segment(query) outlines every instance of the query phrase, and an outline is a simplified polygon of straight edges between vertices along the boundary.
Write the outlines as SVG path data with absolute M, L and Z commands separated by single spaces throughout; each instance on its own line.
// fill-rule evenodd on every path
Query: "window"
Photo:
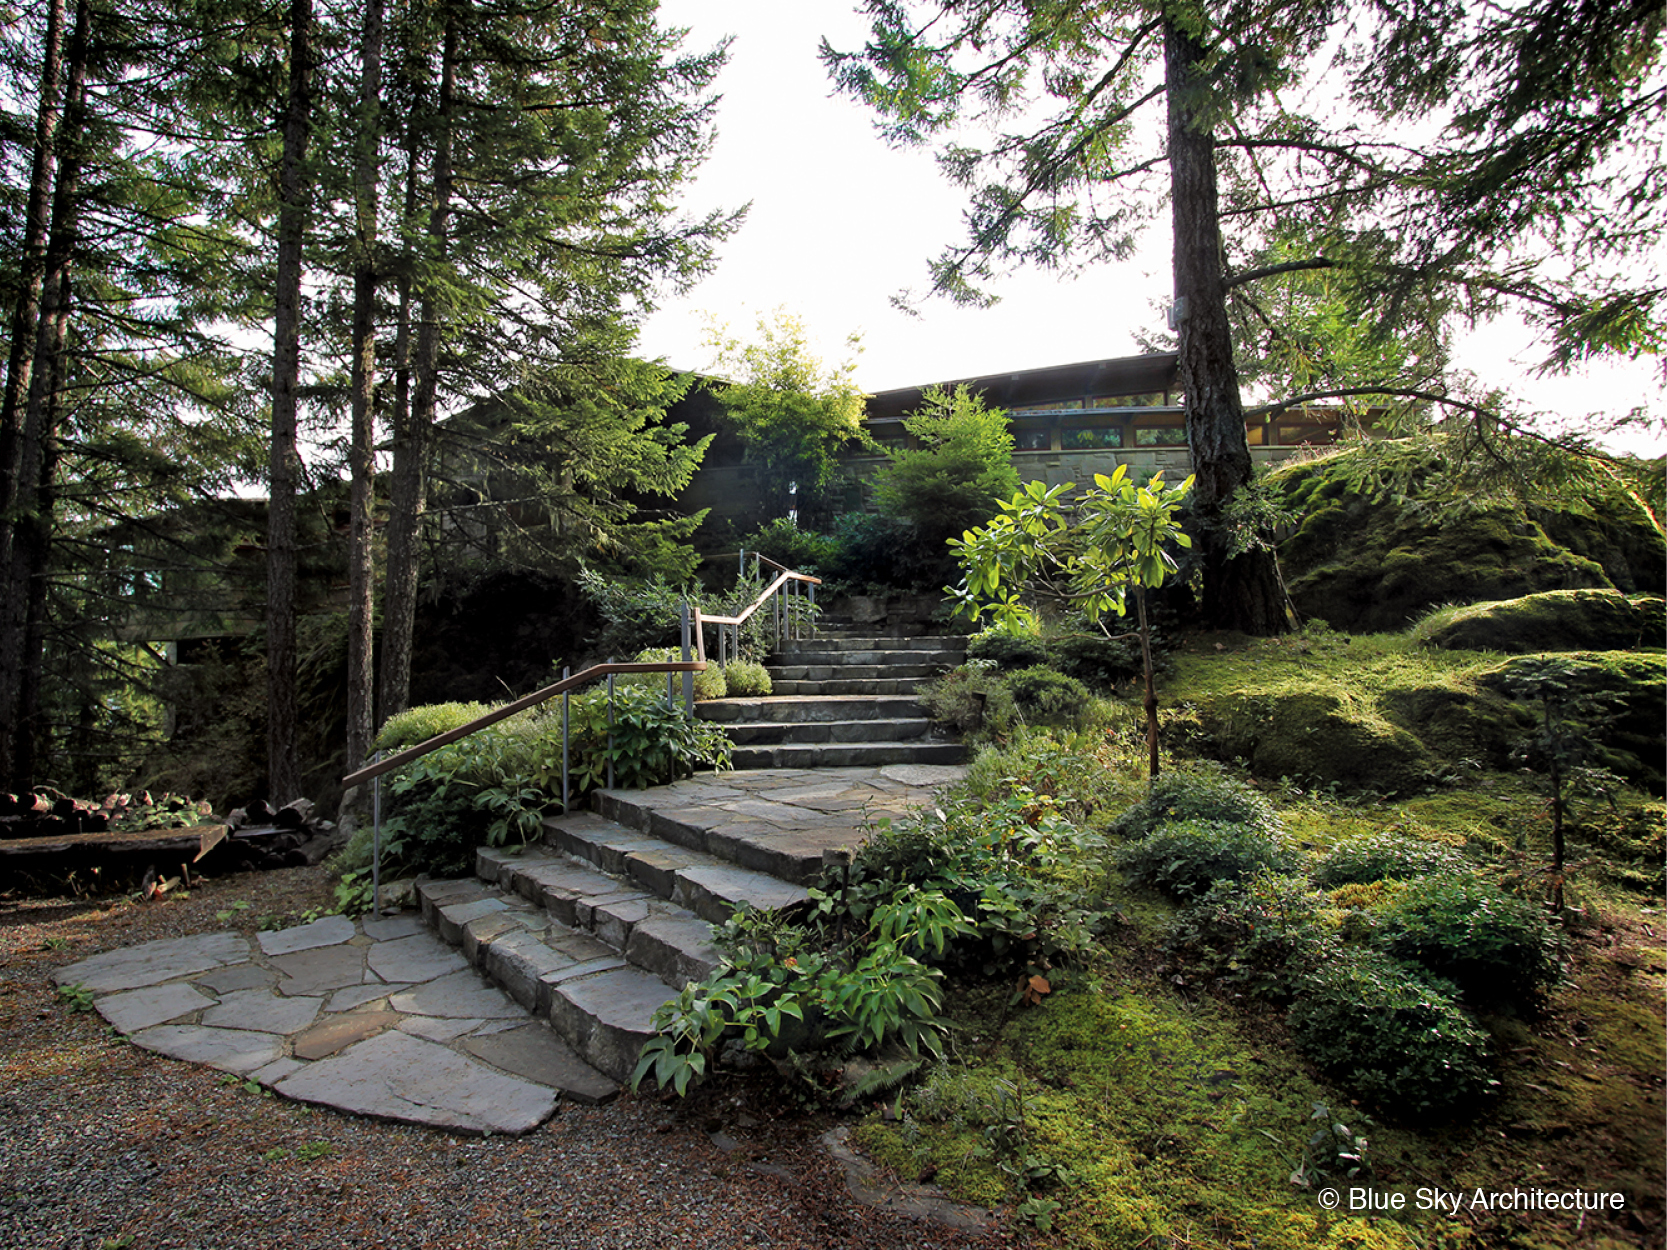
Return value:
M 1121 427 L 1086 427 L 1066 429 L 1062 435 L 1062 447 L 1068 450 L 1106 448 L 1120 448 L 1123 444 Z
M 1184 426 L 1165 426 L 1163 427 L 1137 427 L 1135 431 L 1135 446 L 1151 447 L 1168 446 L 1184 446 L 1188 443 Z
M 1013 431 L 1015 450 L 1051 450 L 1051 432 L 1046 428 L 1015 428 Z

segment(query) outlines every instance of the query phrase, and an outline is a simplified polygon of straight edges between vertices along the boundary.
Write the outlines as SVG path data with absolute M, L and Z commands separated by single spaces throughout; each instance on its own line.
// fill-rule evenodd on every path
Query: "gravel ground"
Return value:
M 0 897 L 0 1246 L 10 1250 L 214 1250 L 359 1247 L 626 1248 L 701 1247 L 705 1250 L 1012 1246 L 1028 1243 L 1012 1225 L 980 1237 L 857 1204 L 816 1138 L 834 1121 L 782 1112 L 767 1087 L 735 1085 L 677 1104 L 625 1097 L 605 1109 L 565 1105 L 545 1127 L 523 1138 L 469 1138 L 312 1109 L 246 1089 L 234 1077 L 139 1051 L 111 1033 L 98 1015 L 71 1011 L 49 982 L 51 969 L 118 946 L 230 928 L 253 933 L 264 916 L 295 924 L 308 909 L 329 907 L 329 883 L 320 869 L 297 869 L 201 881 L 189 896 L 153 902 Z M 712 1141 L 716 1130 L 736 1145 L 727 1152 Z

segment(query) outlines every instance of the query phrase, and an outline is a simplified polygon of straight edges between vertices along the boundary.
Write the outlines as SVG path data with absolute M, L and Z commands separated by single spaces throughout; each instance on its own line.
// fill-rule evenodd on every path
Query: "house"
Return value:
M 949 390 L 961 385 L 983 396 L 988 406 L 1007 410 L 1015 440 L 1014 463 L 1023 481 L 1091 483 L 1094 473 L 1110 473 L 1121 463 L 1136 472 L 1162 470 L 1171 481 L 1191 471 L 1182 406 L 1178 403 L 1177 358 L 1174 353 L 1150 353 L 957 379 L 873 393 L 867 400 L 865 423 L 871 439 L 882 448 L 900 449 L 911 445 L 903 420 L 919 407 L 925 390 L 933 384 Z M 705 508 L 743 528 L 759 520 L 751 467 L 744 462 L 739 439 L 722 435 L 720 422 L 711 427 L 720 433 L 681 503 L 689 509 Z M 1247 418 L 1246 430 L 1252 456 L 1259 463 L 1280 461 L 1304 447 L 1328 446 L 1339 438 L 1340 416 L 1335 410 L 1310 408 Z M 846 457 L 852 471 L 843 502 L 845 511 L 861 510 L 867 503 L 861 482 L 885 463 L 882 457 L 860 449 Z M 699 416 L 690 425 L 700 429 Z

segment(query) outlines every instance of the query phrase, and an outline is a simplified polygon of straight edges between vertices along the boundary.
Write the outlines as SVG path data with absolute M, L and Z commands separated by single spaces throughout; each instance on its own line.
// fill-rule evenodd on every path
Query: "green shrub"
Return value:
M 1097 633 L 1071 633 L 1048 639 L 1046 660 L 1051 666 L 1097 690 L 1109 690 L 1120 683 L 1143 679 L 1144 669 L 1139 639 L 1130 637 L 1109 638 Z M 1166 657 L 1158 650 L 1157 639 L 1154 633 L 1154 666 L 1159 673 L 1167 667 Z
M 918 408 L 904 419 L 904 426 L 921 446 L 893 453 L 874 479 L 875 496 L 881 511 L 905 519 L 917 533 L 917 542 L 930 553 L 942 553 L 946 540 L 986 522 L 999 511 L 998 501 L 1010 499 L 1021 483 L 1011 459 L 1014 441 L 1004 410 L 986 408 L 982 397 L 963 386 L 952 391 L 928 387 Z
M 614 657 L 634 654 L 646 648 L 665 646 L 678 640 L 681 607 L 696 597 L 692 591 L 666 582 L 663 578 L 631 579 L 609 576 L 582 567 L 576 580 L 584 596 L 594 607 L 602 620 L 602 626 L 592 643 L 595 653 Z
M 390 876 L 420 873 L 447 875 L 470 871 L 475 846 L 527 839 L 536 834 L 546 812 L 560 806 L 562 750 L 560 701 L 554 701 L 486 727 L 413 761 L 384 780 L 383 871 Z M 679 700 L 668 708 L 663 689 L 625 686 L 616 689 L 611 720 L 606 688 L 592 688 L 570 701 L 570 780 L 573 799 L 604 783 L 611 758 L 617 786 L 638 787 L 674 780 L 701 766 L 726 767 L 732 745 L 717 726 L 685 717 Z M 390 728 L 421 740 L 472 719 L 483 710 L 465 705 L 433 705 L 390 720 Z M 335 863 L 346 886 L 343 902 L 357 901 L 355 891 L 370 862 L 370 842 L 356 836 Z
M 873 909 L 911 889 L 941 892 L 959 908 L 970 924 L 949 960 L 993 975 L 1009 970 L 1034 971 L 1088 946 L 1100 892 L 1084 870 L 1101 856 L 1102 839 L 1067 820 L 1049 798 L 1019 787 L 1002 799 L 951 799 L 896 822 L 883 820 L 858 849 L 848 872 L 830 872 L 813 893 L 824 925 L 871 925 Z
M 1306 976 L 1288 1018 L 1293 1038 L 1301 1051 L 1348 1092 L 1409 1120 L 1439 1119 L 1462 1113 L 1495 1085 L 1489 1076 L 1489 1049 L 1487 1036 L 1457 1002 L 1451 987 L 1376 952 L 1354 951 Z
M 1122 847 L 1115 860 L 1131 883 L 1153 888 L 1179 900 L 1199 898 L 1218 882 L 1244 880 L 1260 870 L 1287 875 L 1298 870 L 1301 855 L 1279 844 L 1272 836 L 1252 826 L 1202 819 L 1189 819 L 1163 825 L 1142 840 Z
M 1475 1002 L 1506 1002 L 1520 1006 L 1529 1005 L 1561 975 L 1557 944 L 1544 912 L 1533 904 L 1506 894 L 1496 886 L 1470 875 L 1437 875 L 1414 882 L 1385 909 L 1378 935 L 1388 952 L 1455 983 L 1466 997 Z
M 1117 836 L 1140 839 L 1167 822 L 1193 820 L 1234 824 L 1254 829 L 1270 839 L 1282 832 L 1281 822 L 1266 799 L 1248 786 L 1229 777 L 1217 766 L 1205 764 L 1174 769 L 1153 780 L 1145 798 L 1114 821 L 1108 831 Z
M 1365 884 L 1382 880 L 1407 880 L 1433 874 L 1460 871 L 1466 865 L 1463 856 L 1452 848 L 1403 835 L 1381 834 L 1337 846 L 1315 866 L 1311 875 L 1317 885 L 1329 889 L 1350 884 Z
M 1339 953 L 1338 933 L 1323 917 L 1328 900 L 1312 888 L 1304 878 L 1258 871 L 1243 881 L 1221 881 L 1212 886 L 1199 901 L 1180 912 L 1171 923 L 1165 949 L 1176 960 L 1200 972 L 1242 986 L 1258 996 L 1276 1001 L 1289 1000 L 1299 980 Z
M 976 661 L 952 670 L 921 687 L 918 692 L 918 698 L 932 719 L 962 734 L 984 734 L 1003 736 L 1017 725 L 1017 709 L 1011 689 L 1005 679 L 984 661 Z
M 942 585 L 954 577 L 955 564 L 947 546 L 924 543 L 912 524 L 886 513 L 850 512 L 835 518 L 831 534 L 837 544 L 830 571 L 842 586 L 851 591 L 900 589 L 909 592 Z
M 694 696 L 697 702 L 724 698 L 728 691 L 725 670 L 710 659 L 707 669 L 694 673 Z M 663 695 L 667 688 L 667 673 L 647 673 L 643 674 L 621 674 L 616 677 L 616 686 L 653 690 Z M 641 663 L 675 662 L 681 659 L 681 648 L 648 648 L 636 654 L 635 661 Z M 681 700 L 681 674 L 672 676 L 675 699 Z
M 1039 636 L 989 628 L 968 640 L 967 658 L 989 661 L 997 667 L 1007 670 L 1030 667 L 1046 663 L 1049 658 L 1048 647 Z
M 739 540 L 741 551 L 761 553 L 769 559 L 796 571 L 814 574 L 829 570 L 837 557 L 839 544 L 832 536 L 811 530 L 801 529 L 792 518 L 778 516 Z
M 723 672 L 729 697 L 761 697 L 770 695 L 773 687 L 770 675 L 762 664 L 748 660 L 735 660 L 725 666 Z
M 451 702 L 410 708 L 389 718 L 377 735 L 374 744 L 376 749 L 390 753 L 415 745 L 468 723 L 492 710 L 493 705 L 475 702 Z
M 940 1017 L 942 975 L 908 953 L 910 947 L 926 949 L 965 927 L 958 910 L 942 895 L 910 890 L 874 908 L 868 932 L 858 942 L 827 945 L 773 913 L 740 910 L 714 935 L 724 959 L 714 972 L 656 1010 L 652 1023 L 658 1035 L 645 1043 L 632 1078 L 633 1089 L 651 1075 L 658 1087 L 682 1094 L 709 1074 L 712 1056 L 726 1039 L 778 1059 L 834 1047 L 844 1051 L 872 1052 L 893 1042 L 917 1062 L 922 1055 L 941 1056 L 946 1023 Z
M 699 767 L 727 768 L 733 746 L 718 725 L 685 716 L 679 700 L 668 706 L 663 690 L 628 686 L 615 689 L 611 715 L 606 690 L 594 690 L 572 701 L 570 742 L 572 785 L 580 792 L 605 785 L 608 762 L 613 760 L 615 787 L 641 788 L 689 776 Z M 554 783 L 560 789 L 559 723 L 555 735 Z
M 1088 708 L 1091 700 L 1090 691 L 1080 682 L 1043 665 L 1015 671 L 1006 678 L 1018 711 L 1030 722 L 1059 725 L 1078 721 Z

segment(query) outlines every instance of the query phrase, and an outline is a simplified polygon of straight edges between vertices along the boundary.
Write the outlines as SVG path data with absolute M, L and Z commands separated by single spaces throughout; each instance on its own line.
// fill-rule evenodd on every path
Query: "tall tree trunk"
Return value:
M 361 41 L 361 95 L 355 154 L 356 210 L 356 249 L 351 389 L 352 397 L 347 704 L 347 772 L 358 770 L 367 758 L 374 733 L 374 570 L 373 547 L 376 340 L 378 167 L 383 26 L 383 0 L 366 0 Z
M 19 547 L 29 555 L 24 612 L 23 649 L 16 727 L 15 770 L 19 792 L 30 788 L 39 781 L 37 748 L 44 734 L 41 700 L 45 661 L 45 639 L 49 607 L 49 571 L 57 494 L 56 489 L 59 460 L 58 432 L 64 415 L 68 372 L 68 328 L 71 284 L 67 271 L 58 284 L 51 311 L 49 335 L 43 335 L 44 352 L 37 355 L 36 379 L 43 383 L 45 409 L 42 423 L 30 542 Z M 78 215 L 71 200 L 67 232 L 76 233 Z
M 1203 615 L 1209 626 L 1263 635 L 1284 632 L 1290 625 L 1271 552 L 1254 550 L 1231 556 L 1221 511 L 1235 492 L 1253 476 L 1225 299 L 1214 144 L 1209 126 L 1197 118 L 1197 102 L 1205 90 L 1191 86 L 1204 49 L 1168 15 L 1164 25 L 1168 113 L 1168 147 L 1174 244 L 1174 289 L 1178 312 L 1178 369 L 1185 400 L 1187 434 L 1194 474 L 1194 512 L 1203 571 Z
M 9 563 L 14 508 L 20 493 L 22 414 L 29 386 L 44 271 L 52 195 L 56 137 L 61 114 L 64 0 L 52 0 L 47 17 L 34 147 L 19 264 L 17 301 L 13 313 L 9 355 L 4 390 L 0 395 L 0 569 Z
M 395 579 L 393 551 L 397 544 L 393 534 L 400 528 L 395 515 L 395 501 L 410 497 L 411 491 L 422 492 L 420 455 L 414 462 L 409 450 L 411 395 L 411 346 L 412 298 L 411 259 L 407 254 L 396 282 L 397 294 L 396 326 L 393 348 L 394 372 L 394 397 L 390 422 L 393 446 L 393 468 L 390 492 L 390 519 L 388 529 L 388 551 L 384 582 L 384 618 L 381 654 L 379 724 L 397 710 L 404 710 L 409 690 L 409 638 L 396 692 L 393 670 L 388 657 L 394 638 L 388 623 Z M 417 202 L 419 159 L 417 140 L 413 134 L 408 145 L 403 220 L 414 220 Z M 414 469 L 419 473 L 418 483 L 401 485 Z
M 300 469 L 297 440 L 302 262 L 308 192 L 305 164 L 311 111 L 311 0 L 290 0 L 290 71 L 280 172 L 270 456 L 270 497 L 267 548 L 268 798 L 276 806 L 302 796 L 297 752 L 296 629 L 296 482 Z
M 425 508 L 427 435 L 437 407 L 441 317 L 444 298 L 431 278 L 422 293 L 415 357 L 412 367 L 414 387 L 403 430 L 395 428 L 393 477 L 391 484 L 382 658 L 384 718 L 404 710 L 409 704 L 410 674 L 420 559 L 421 519 Z M 443 265 L 447 252 L 452 176 L 451 157 L 456 65 L 457 18 L 448 11 L 443 38 L 442 66 L 425 266 Z
M 69 48 L 62 131 L 56 136 L 60 155 L 51 201 L 51 224 L 41 266 L 41 292 L 31 336 L 29 381 L 14 444 L 10 538 L 0 570 L 0 778 L 20 792 L 33 784 L 33 738 L 40 688 L 40 640 L 44 631 L 45 579 L 50 556 L 52 491 L 41 487 L 55 478 L 57 459 L 52 450 L 60 405 L 60 389 L 67 374 L 62 359 L 66 339 L 70 268 L 78 232 L 86 83 L 91 14 L 89 0 L 80 0 Z

